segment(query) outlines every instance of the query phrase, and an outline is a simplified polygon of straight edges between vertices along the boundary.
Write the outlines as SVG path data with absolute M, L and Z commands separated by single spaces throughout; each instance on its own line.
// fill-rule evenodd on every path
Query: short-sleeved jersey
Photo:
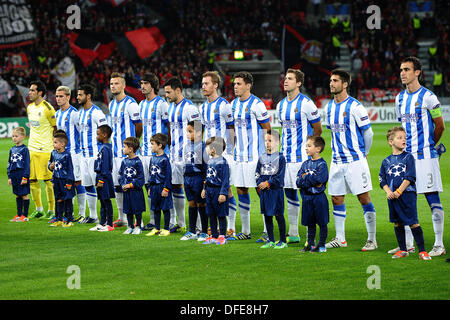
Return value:
M 402 126 L 406 130 L 407 144 L 406 151 L 412 153 L 415 159 L 424 159 L 437 158 L 437 153 L 435 149 L 434 132 L 434 123 L 430 112 L 440 108 L 440 103 L 435 94 L 424 87 L 422 87 L 413 93 L 409 93 L 405 90 L 399 93 L 396 97 L 395 101 L 397 116 Z
M 243 101 L 238 98 L 234 99 L 231 104 L 234 119 L 235 135 L 234 161 L 244 162 L 257 161 L 260 154 L 265 152 L 263 131 L 259 124 L 270 122 L 270 117 L 264 104 L 259 98 L 251 94 L 250 97 Z
M 186 141 L 182 138 L 187 136 L 187 123 L 191 121 L 198 120 L 200 121 L 200 115 L 197 108 L 189 99 L 184 99 L 177 104 L 173 102 L 169 105 L 168 114 L 168 120 L 170 124 L 171 137 L 170 158 L 171 161 L 183 161 L 183 152 Z
M 290 102 L 287 97 L 280 101 L 277 105 L 277 111 L 280 122 L 282 126 L 281 153 L 285 156 L 287 163 L 293 163 L 302 162 L 309 158 L 306 153 L 306 144 L 307 136 L 313 134 L 312 123 L 320 121 L 320 116 L 317 108 L 313 101 L 303 94 L 300 93 Z
M 44 100 L 37 105 L 34 103 L 29 104 L 27 108 L 27 113 L 30 126 L 30 135 L 28 145 L 29 150 L 35 152 L 43 152 L 50 153 L 53 149 L 53 134 L 56 123 L 55 110 L 51 104 Z
M 204 141 L 214 136 L 220 136 L 225 140 L 226 144 L 226 154 L 232 155 L 233 147 L 233 141 L 230 140 L 229 129 L 228 131 L 227 126 L 234 126 L 234 120 L 231 106 L 226 99 L 220 97 L 209 103 L 207 99 L 200 107 L 199 110 L 201 117 L 202 122 L 204 126 Z
M 101 144 L 97 140 L 97 128 L 102 125 L 107 124 L 106 118 L 102 110 L 96 105 L 92 105 L 89 109 L 85 110 L 83 107 L 79 112 L 79 119 L 80 141 L 80 145 L 82 154 L 85 158 L 89 158 L 96 157 L 100 149 Z
M 386 184 L 390 189 L 391 191 L 395 191 L 402 183 L 405 179 L 411 182 L 405 190 L 405 191 L 410 192 L 416 192 L 416 185 L 415 187 L 416 175 L 415 160 L 411 153 L 404 152 L 398 155 L 391 155 L 384 159 L 381 166 L 379 174 L 380 187 L 383 188 Z
M 167 126 L 168 118 L 168 105 L 166 101 L 158 96 L 149 101 L 145 99 L 139 103 L 140 117 L 142 121 L 143 127 L 143 131 L 141 143 L 141 155 L 146 156 L 151 156 L 152 154 L 150 141 L 152 136 L 157 133 L 162 133 L 166 135 L 168 134 Z M 169 150 L 167 145 L 165 152 Z
M 332 160 L 335 163 L 348 163 L 365 158 L 365 146 L 363 132 L 371 126 L 367 111 L 359 101 L 350 96 L 343 101 L 337 104 L 333 99 L 327 104 L 326 119 L 327 128 L 331 130 Z
M 68 138 L 68 144 L 66 148 L 73 154 L 78 154 L 81 152 L 80 145 L 80 136 L 78 128 L 79 124 L 79 114 L 77 110 L 72 106 L 70 106 L 65 110 L 60 109 L 56 111 L 56 121 L 57 129 L 64 130 Z
M 113 156 L 121 158 L 124 157 L 123 152 L 123 141 L 128 137 L 136 137 L 135 123 L 141 123 L 139 106 L 133 98 L 129 96 L 125 96 L 121 101 L 117 101 L 114 98 L 109 104 L 109 109 L 108 122 L 112 129 L 111 141 L 113 152 Z

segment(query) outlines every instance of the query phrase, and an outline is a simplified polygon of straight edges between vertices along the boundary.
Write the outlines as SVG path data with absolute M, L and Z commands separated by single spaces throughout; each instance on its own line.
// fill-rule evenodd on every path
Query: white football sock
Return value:
M 288 216 L 289 228 L 288 235 L 293 237 L 295 236 L 299 236 L 298 226 L 299 220 L 300 205 L 298 200 L 296 201 L 289 199 L 287 201 L 287 208 Z
M 343 206 L 334 206 L 333 211 L 335 225 L 336 233 L 336 238 L 337 238 L 342 242 L 346 241 L 345 240 L 345 228 L 346 210 L 345 205 L 341 205 Z
M 118 219 L 123 222 L 126 223 L 127 223 L 127 218 L 125 214 L 123 212 L 123 193 L 121 192 L 117 192 L 115 193 L 117 209 L 118 213 Z
M 443 242 L 444 222 L 444 212 L 441 206 L 440 205 L 435 207 L 432 206 L 432 217 L 433 227 L 435 235 L 435 239 L 434 246 L 444 246 Z
M 364 215 L 364 219 L 366 224 L 366 228 L 368 233 L 368 240 L 370 240 L 376 242 L 376 214 L 373 210 L 373 212 L 366 212 Z
M 79 215 L 85 217 L 86 199 L 86 193 L 80 193 L 82 194 L 77 194 L 78 212 Z
M 87 196 L 87 203 L 89 210 L 89 217 L 93 219 L 98 219 L 97 210 L 97 195 L 92 193 L 87 192 L 86 194 Z
M 404 226 L 405 230 L 405 239 L 406 247 L 409 248 L 413 247 L 414 243 L 412 242 L 414 241 L 410 226 L 406 225 Z
M 177 219 L 177 223 L 179 227 L 184 227 L 186 226 L 185 217 L 185 207 L 186 201 L 184 195 L 184 193 L 177 193 L 173 192 L 173 203 L 175 210 Z
M 236 231 L 235 225 L 236 213 L 237 209 L 236 204 L 236 202 L 232 203 L 230 200 L 229 207 L 229 213 L 227 219 L 227 230 L 231 230 L 229 229 Z

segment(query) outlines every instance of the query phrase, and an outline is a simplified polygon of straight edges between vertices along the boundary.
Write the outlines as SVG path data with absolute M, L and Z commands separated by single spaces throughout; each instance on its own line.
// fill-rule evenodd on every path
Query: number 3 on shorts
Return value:
M 432 173 L 428 173 L 427 176 L 428 178 L 427 183 L 427 187 L 430 188 L 433 186 L 433 175 Z

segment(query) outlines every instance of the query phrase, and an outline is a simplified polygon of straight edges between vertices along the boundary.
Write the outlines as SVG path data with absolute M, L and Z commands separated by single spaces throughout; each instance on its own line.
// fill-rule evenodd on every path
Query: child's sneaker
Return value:
M 259 243 L 267 243 L 265 242 L 269 241 L 268 234 L 267 232 L 263 232 L 261 236 L 256 242 Z
M 399 251 L 401 250 L 399 249 L 401 248 L 397 247 L 393 249 L 392 249 L 387 252 L 389 254 L 394 254 Z M 413 246 L 408 248 L 407 247 L 407 251 L 410 253 L 414 253 L 415 251 L 415 247 Z
M 125 234 L 132 234 L 134 229 L 132 228 L 128 228 L 122 233 Z
M 63 225 L 63 222 L 61 221 L 57 221 L 49 225 L 52 227 L 59 227 Z
M 189 240 L 197 239 L 197 235 L 189 231 L 184 234 L 184 235 L 180 240 L 184 241 Z
M 275 243 L 270 241 L 267 242 L 263 245 L 259 248 L 261 248 L 265 249 L 269 248 L 273 248 L 275 247 Z
M 396 252 L 392 257 L 392 259 L 396 259 L 403 258 L 409 256 L 409 253 L 406 251 L 400 250 Z
M 283 249 L 288 247 L 287 243 L 280 241 L 279 241 L 274 248 L 275 249 Z
M 227 243 L 227 240 L 224 235 L 220 235 L 217 240 L 216 243 L 216 245 L 223 245 Z
M 115 228 L 108 225 L 105 225 L 104 227 L 97 231 L 102 232 L 114 231 L 115 229 Z
M 303 249 L 299 250 L 299 252 L 311 252 L 312 248 L 307 242 Z
M 137 226 L 137 227 L 134 228 L 132 234 L 135 235 L 141 234 L 142 232 L 141 228 Z
M 230 240 L 230 238 L 234 238 L 231 240 L 235 240 L 234 237 L 236 234 L 234 230 L 232 229 L 228 229 L 226 233 L 226 236 L 227 240 Z
M 311 252 L 318 252 L 322 253 L 327 251 L 325 246 L 315 246 L 317 247 L 312 247 L 311 250 Z
M 197 241 L 201 242 L 206 240 L 208 237 L 209 236 L 205 233 L 200 233 L 200 235 L 198 235 L 197 240 Z
M 211 236 L 207 238 L 203 243 L 204 244 L 215 244 L 217 241 L 217 239 L 216 239 Z
M 31 219 L 32 218 L 39 218 L 43 216 L 43 212 L 41 211 L 36 210 L 34 211 L 30 214 Z
M 145 235 L 148 236 L 153 236 L 160 233 L 160 230 L 159 230 L 155 228 L 153 228 L 150 232 Z
M 20 216 L 17 222 L 28 222 L 29 220 L 29 218 L 23 215 L 21 216 Z
M 10 221 L 11 222 L 18 222 L 18 221 L 20 217 L 17 215 L 13 217 Z
M 73 222 L 66 222 L 65 224 L 64 222 L 62 226 L 65 227 L 72 227 L 73 226 Z
M 159 232 L 159 236 L 170 236 L 171 232 L 168 230 L 163 229 Z
M 425 251 L 423 251 L 419 253 L 419 258 L 422 260 L 430 260 L 432 259 L 430 255 Z
M 103 227 L 103 226 L 104 225 L 98 224 L 97 225 L 89 229 L 89 231 L 99 231 L 99 229 Z

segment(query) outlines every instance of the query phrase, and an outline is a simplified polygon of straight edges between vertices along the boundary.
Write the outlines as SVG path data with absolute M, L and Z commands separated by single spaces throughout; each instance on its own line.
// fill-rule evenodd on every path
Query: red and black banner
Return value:
M 96 59 L 101 61 L 107 58 L 118 50 L 119 50 L 128 61 L 134 61 L 146 58 L 150 56 L 162 46 L 166 42 L 166 38 L 158 26 L 153 26 L 148 28 L 142 28 L 122 33 L 100 33 L 92 32 L 72 33 L 68 34 L 70 45 L 75 54 L 79 57 L 85 67 L 92 63 Z

